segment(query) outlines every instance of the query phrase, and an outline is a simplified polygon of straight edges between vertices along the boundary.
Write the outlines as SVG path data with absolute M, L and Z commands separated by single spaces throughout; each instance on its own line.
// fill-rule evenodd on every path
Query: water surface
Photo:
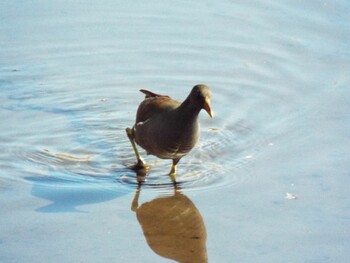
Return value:
M 164 3 L 159 1 L 120 3 L 106 0 L 97 4 L 91 1 L 78 2 L 46 1 L 6 1 L 0 5 L 0 118 L 1 122 L 0 183 L 0 252 L 1 262 L 167 262 L 171 260 L 198 262 L 346 262 L 348 258 L 350 220 L 349 175 L 349 160 L 350 64 L 350 5 L 345 1 L 286 1 L 279 3 L 268 1 L 181 2 Z M 196 83 L 206 83 L 213 91 L 212 107 L 216 118 L 211 119 L 203 112 L 200 117 L 202 131 L 200 141 L 194 150 L 179 163 L 176 187 L 167 175 L 171 162 L 142 154 L 153 167 L 141 186 L 137 182 L 137 175 L 128 168 L 134 161 L 133 153 L 124 129 L 133 125 L 137 106 L 144 97 L 138 90 L 144 88 L 183 100 Z M 182 225 L 177 232 L 170 225 Z M 159 223 L 161 232 L 154 230 Z

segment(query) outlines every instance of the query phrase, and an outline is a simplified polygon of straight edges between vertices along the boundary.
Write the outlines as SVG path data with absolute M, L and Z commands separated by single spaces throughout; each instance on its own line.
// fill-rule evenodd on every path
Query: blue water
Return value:
M 350 4 L 346 1 L 287 1 L 276 3 L 271 1 L 221 2 L 173 1 L 169 3 L 158 1 L 124 3 L 106 0 L 98 2 L 35 1 L 5 1 L 0 4 L 0 141 L 0 262 L 157 262 L 182 261 L 190 255 L 186 248 L 197 251 L 188 262 L 234 262 L 347 262 L 350 243 L 349 153 L 350 107 Z M 211 120 L 204 112 L 200 116 L 202 135 L 195 149 L 178 164 L 177 193 L 167 174 L 171 162 L 140 153 L 153 167 L 139 189 L 135 173 L 128 168 L 135 160 L 124 129 L 133 125 L 137 106 L 144 97 L 138 90 L 144 88 L 182 100 L 196 83 L 206 83 L 213 92 L 212 105 L 215 117 Z M 163 232 L 148 233 L 145 229 L 153 229 L 154 220 Z M 170 225 L 184 225 L 181 230 L 175 231 Z M 179 209 L 187 212 L 175 215 Z

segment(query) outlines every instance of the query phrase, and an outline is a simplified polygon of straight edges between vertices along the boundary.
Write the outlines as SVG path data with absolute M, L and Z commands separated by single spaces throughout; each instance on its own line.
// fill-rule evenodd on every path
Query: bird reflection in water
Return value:
M 180 191 L 178 184 L 174 181 L 174 191 L 172 196 L 161 197 L 154 199 L 139 206 L 139 199 L 141 191 L 142 182 L 140 182 L 134 197 L 131 208 L 136 214 L 138 220 L 142 228 L 145 237 L 148 244 L 153 251 L 160 256 L 174 260 L 178 262 L 189 262 L 193 263 L 200 262 L 208 262 L 206 247 L 206 231 L 204 222 L 200 213 L 191 200 Z

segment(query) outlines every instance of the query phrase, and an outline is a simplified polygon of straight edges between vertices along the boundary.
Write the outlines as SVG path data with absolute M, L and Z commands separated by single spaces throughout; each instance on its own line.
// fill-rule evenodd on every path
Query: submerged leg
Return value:
M 175 180 L 176 174 L 176 166 L 180 159 L 172 159 L 173 163 L 171 167 L 171 168 L 169 175 L 173 178 L 171 179 Z
M 147 167 L 146 164 L 140 155 L 137 149 L 136 144 L 134 138 L 134 134 L 132 129 L 128 128 L 126 128 L 126 133 L 130 141 L 134 151 L 137 161 L 136 165 L 133 167 L 136 169 L 142 169 Z

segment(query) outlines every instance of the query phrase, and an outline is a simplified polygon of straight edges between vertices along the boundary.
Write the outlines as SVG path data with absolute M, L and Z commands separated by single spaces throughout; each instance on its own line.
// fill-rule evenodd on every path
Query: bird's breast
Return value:
M 135 139 L 138 145 L 145 149 L 148 153 L 164 159 L 169 159 L 180 158 L 188 153 L 195 145 L 199 137 L 199 125 L 197 121 L 187 122 L 185 120 L 175 121 L 165 118 L 150 118 L 142 122 L 136 123 L 134 127 L 135 135 Z

